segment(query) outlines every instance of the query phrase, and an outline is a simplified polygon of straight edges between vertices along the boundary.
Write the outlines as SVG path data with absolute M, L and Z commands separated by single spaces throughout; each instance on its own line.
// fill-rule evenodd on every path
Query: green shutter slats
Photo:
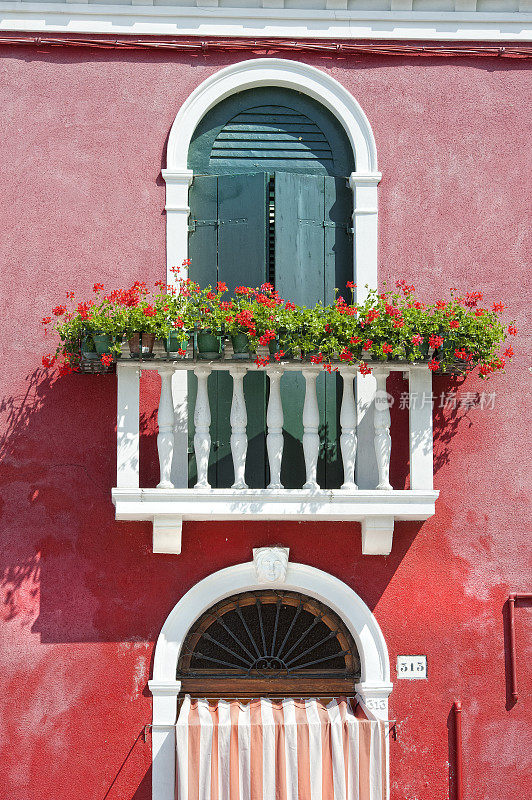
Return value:
M 236 165 L 249 160 L 254 164 L 268 169 L 277 167 L 285 161 L 300 166 L 310 163 L 314 169 L 321 167 L 325 172 L 332 168 L 334 161 L 332 151 L 327 138 L 316 123 L 305 115 L 287 107 L 266 105 L 242 111 L 227 122 L 218 133 L 213 143 L 210 155 L 210 164 L 214 167 L 230 161 Z

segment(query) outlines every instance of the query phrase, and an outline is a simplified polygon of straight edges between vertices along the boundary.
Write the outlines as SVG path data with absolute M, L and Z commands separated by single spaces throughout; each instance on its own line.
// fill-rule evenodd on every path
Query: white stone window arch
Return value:
M 167 146 L 167 168 L 161 171 L 166 184 L 167 244 L 166 249 L 167 283 L 175 283 L 175 276 L 171 269 L 181 264 L 188 254 L 188 221 L 189 213 L 188 194 L 193 175 L 187 165 L 190 142 L 198 124 L 208 111 L 228 96 L 248 89 L 267 86 L 288 88 L 308 95 L 335 115 L 343 127 L 353 150 L 356 170 L 347 178 L 353 193 L 353 248 L 354 280 L 357 285 L 355 296 L 357 302 L 364 301 L 368 288 L 377 288 L 377 187 L 382 175 L 378 170 L 376 146 L 370 123 L 356 99 L 336 80 L 317 68 L 294 60 L 271 58 L 257 58 L 236 63 L 213 74 L 197 87 L 182 105 L 172 125 Z M 357 462 L 357 482 L 360 489 L 371 488 L 377 484 L 372 421 L 367 414 L 375 392 L 374 378 L 363 380 L 357 375 L 358 437 Z M 175 372 L 173 379 L 173 390 L 176 419 L 174 452 L 183 454 L 181 459 L 175 457 L 171 480 L 176 487 L 187 487 L 187 440 L 186 373 Z
M 174 607 L 163 626 L 155 648 L 153 678 L 148 683 L 153 696 L 152 749 L 153 753 L 152 800 L 175 800 L 175 726 L 177 715 L 177 702 L 181 686 L 176 677 L 179 656 L 188 631 L 202 614 L 217 603 L 232 595 L 265 588 L 265 577 L 256 561 L 234 565 L 211 574 L 191 588 Z M 337 578 L 317 568 L 297 563 L 288 563 L 286 571 L 282 570 L 276 580 L 267 583 L 271 586 L 282 586 L 283 590 L 298 592 L 318 600 L 330 608 L 344 621 L 355 641 L 361 659 L 361 681 L 355 685 L 356 696 L 370 718 L 388 719 L 388 697 L 391 691 L 389 659 L 385 639 L 372 612 L 356 593 L 346 584 Z

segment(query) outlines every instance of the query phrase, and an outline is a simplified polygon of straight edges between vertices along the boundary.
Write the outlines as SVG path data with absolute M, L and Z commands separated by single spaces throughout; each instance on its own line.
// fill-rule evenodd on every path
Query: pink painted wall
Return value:
M 398 524 L 390 557 L 362 557 L 358 524 L 186 524 L 181 557 L 151 555 L 149 525 L 114 522 L 109 490 L 114 483 L 115 377 L 70 376 L 52 384 L 40 366 L 41 356 L 52 348 L 42 338 L 40 320 L 70 289 L 85 294 L 96 280 L 111 286 L 164 277 L 164 185 L 160 176 L 170 124 L 186 96 L 213 71 L 250 54 L 200 56 L 4 48 L 0 62 L 2 227 L 1 250 L 2 475 L 0 573 L 2 577 L 0 799 L 11 800 L 147 800 L 150 795 L 150 745 L 138 736 L 152 714 L 148 685 L 154 641 L 170 609 L 191 585 L 216 569 L 250 558 L 252 547 L 278 541 L 291 548 L 291 557 L 333 573 L 355 589 L 375 613 L 389 645 L 393 679 L 397 653 L 427 653 L 429 668 L 428 682 L 397 682 L 391 697 L 391 716 L 398 719 L 398 740 L 391 744 L 392 800 L 445 800 L 453 784 L 448 712 L 455 697 L 463 700 L 466 800 L 516 800 L 530 795 L 530 716 L 525 701 L 532 688 L 530 607 L 516 610 L 520 701 L 511 707 L 505 670 L 504 603 L 510 591 L 530 591 L 530 449 L 526 447 L 526 328 L 529 243 L 526 238 L 529 183 L 526 168 L 529 80 L 524 63 L 490 59 L 464 60 L 308 57 L 308 61 L 342 82 L 357 98 L 374 128 L 383 178 L 380 189 L 380 279 L 413 281 L 428 299 L 450 286 L 477 290 L 508 305 L 521 333 L 513 344 L 517 356 L 507 372 L 485 384 L 471 377 L 457 392 L 496 392 L 494 408 L 436 412 L 436 486 L 441 490 L 436 516 L 424 524 Z M 155 380 L 145 378 L 142 485 L 155 485 Z M 394 486 L 404 485 L 406 412 L 394 408 Z M 437 395 L 449 386 L 447 379 L 435 379 Z M 407 388 L 397 377 L 394 391 Z

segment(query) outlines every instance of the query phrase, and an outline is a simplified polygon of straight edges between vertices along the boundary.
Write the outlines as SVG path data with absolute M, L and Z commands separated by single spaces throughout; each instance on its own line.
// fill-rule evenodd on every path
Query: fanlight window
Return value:
M 235 595 L 221 602 L 202 615 L 186 638 L 178 666 L 177 677 L 182 683 L 182 691 L 198 696 L 210 697 L 291 696 L 326 696 L 353 695 L 355 682 L 360 678 L 360 661 L 354 640 L 345 625 L 335 613 L 317 601 L 298 593 L 266 590 Z

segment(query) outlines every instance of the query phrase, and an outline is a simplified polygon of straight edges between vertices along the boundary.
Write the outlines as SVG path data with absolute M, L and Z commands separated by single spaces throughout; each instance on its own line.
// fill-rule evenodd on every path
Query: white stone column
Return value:
M 244 489 L 249 488 L 245 482 L 245 469 L 248 441 L 246 432 L 247 416 L 243 385 L 243 380 L 247 370 L 242 366 L 233 366 L 228 370 L 233 380 L 233 389 L 230 419 L 232 431 L 230 441 L 234 470 L 234 482 L 231 488 L 238 489 Z
M 317 464 L 319 453 L 319 410 L 316 392 L 316 381 L 318 373 L 315 368 L 307 368 L 302 370 L 306 385 L 305 397 L 303 411 L 303 424 L 304 428 L 303 441 L 303 446 L 306 474 L 306 481 L 303 488 L 313 490 L 319 488 L 316 478 Z
M 212 370 L 206 365 L 195 368 L 194 373 L 198 380 L 196 401 L 194 415 L 194 422 L 195 428 L 194 443 L 197 471 L 197 482 L 194 488 L 210 488 L 208 481 L 208 467 L 211 444 L 210 430 L 211 418 L 207 386 L 208 378 Z
M 420 490 L 433 490 L 433 427 L 432 374 L 426 365 L 409 365 L 409 440 L 410 462 L 410 488 Z
M 139 488 L 139 406 L 140 368 L 117 362 L 117 484 L 117 488 Z
M 378 184 L 381 178 L 381 172 L 352 172 L 349 178 L 349 184 L 353 192 L 353 248 L 354 268 L 353 279 L 356 284 L 354 297 L 356 303 L 363 303 L 367 296 L 368 290 L 377 288 L 378 282 L 377 255 L 378 225 Z M 375 380 L 372 375 L 364 376 L 357 373 L 356 380 L 357 425 L 357 444 L 356 467 L 357 484 L 360 489 L 373 489 L 377 482 L 377 469 L 374 446 L 373 411 L 373 401 L 375 389 Z
M 162 175 L 166 184 L 166 201 L 165 208 L 167 219 L 167 246 L 166 250 L 167 262 L 167 284 L 177 285 L 179 277 L 187 278 L 187 270 L 182 267 L 182 263 L 188 256 L 188 220 L 190 212 L 188 193 L 193 177 L 192 170 L 177 171 L 163 168 Z M 177 276 L 171 271 L 174 267 L 178 267 L 182 270 Z
M 355 368 L 346 366 L 338 368 L 343 380 L 343 390 L 340 417 L 341 430 L 340 445 L 343 463 L 344 481 L 341 488 L 347 490 L 356 490 L 355 475 L 355 469 L 357 442 L 356 424 L 357 420 L 353 387 L 353 382 L 356 372 Z
M 172 463 L 174 447 L 174 410 L 172 398 L 172 377 L 173 371 L 171 367 L 160 367 L 158 371 L 161 378 L 161 389 L 158 413 L 158 424 L 159 430 L 157 438 L 158 456 L 159 454 L 160 479 L 157 488 L 174 488 L 171 479 Z
M 176 748 L 175 725 L 177 721 L 177 702 L 181 687 L 181 681 L 164 681 L 152 679 L 147 683 L 153 696 L 152 737 L 152 799 L 157 800 L 175 800 L 175 754 Z
M 166 184 L 166 284 L 177 286 L 179 278 L 188 278 L 187 268 L 182 266 L 182 262 L 188 257 L 188 220 L 190 212 L 188 195 L 193 176 L 192 170 L 178 170 L 162 169 L 162 175 Z M 172 380 L 174 411 L 174 452 L 171 479 L 174 486 L 185 489 L 188 485 L 188 422 L 187 399 L 187 375 L 185 371 L 175 370 Z M 181 271 L 176 275 L 171 270 L 175 267 L 179 267 Z
M 267 423 L 268 431 L 266 441 L 270 472 L 270 482 L 267 489 L 282 489 L 281 477 L 281 470 L 284 441 L 282 430 L 284 420 L 280 389 L 280 381 L 284 371 L 279 368 L 268 368 L 267 372 L 269 379 L 269 396 L 267 412 Z
M 391 450 L 391 443 L 390 426 L 391 422 L 386 385 L 386 380 L 389 374 L 389 370 L 378 370 L 375 376 L 377 384 L 377 389 L 375 395 L 374 422 L 375 435 L 374 442 L 377 464 L 379 480 L 377 487 L 380 490 L 392 490 L 389 480 L 389 474 Z

